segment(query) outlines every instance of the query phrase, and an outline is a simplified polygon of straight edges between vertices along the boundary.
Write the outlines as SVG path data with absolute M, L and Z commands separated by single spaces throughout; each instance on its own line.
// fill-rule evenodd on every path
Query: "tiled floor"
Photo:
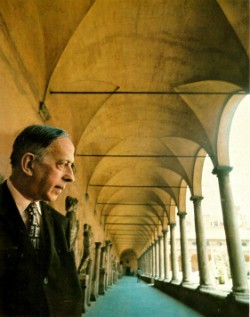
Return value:
M 134 277 L 122 277 L 116 284 L 109 288 L 105 295 L 100 295 L 96 302 L 91 302 L 91 305 L 88 310 L 83 316 L 90 317 L 201 317 L 202 315 L 193 310 L 167 295 L 150 285 L 143 282 L 137 283 L 137 279 Z

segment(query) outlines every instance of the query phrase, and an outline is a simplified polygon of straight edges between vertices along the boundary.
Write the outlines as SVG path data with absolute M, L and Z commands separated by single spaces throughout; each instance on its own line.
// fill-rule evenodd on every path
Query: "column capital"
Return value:
M 166 235 L 168 233 L 168 229 L 167 228 L 162 230 L 163 235 Z
M 185 211 L 180 211 L 176 214 L 181 218 L 184 218 L 187 214 L 187 212 Z
M 100 242 L 95 242 L 96 249 L 99 249 L 102 243 Z
M 170 223 L 170 228 L 172 228 L 176 226 L 176 223 L 172 222 L 174 223 Z
M 225 166 L 221 165 L 223 166 L 218 166 L 214 167 L 213 172 L 212 170 L 212 174 L 214 174 L 218 176 L 224 176 L 229 174 L 233 169 L 233 167 L 229 166 Z
M 109 241 L 111 240 L 106 240 L 106 242 L 105 240 L 106 246 L 109 246 L 111 242 Z
M 202 196 L 198 196 L 194 195 L 190 197 L 190 200 L 194 202 L 198 202 L 202 200 L 204 197 Z

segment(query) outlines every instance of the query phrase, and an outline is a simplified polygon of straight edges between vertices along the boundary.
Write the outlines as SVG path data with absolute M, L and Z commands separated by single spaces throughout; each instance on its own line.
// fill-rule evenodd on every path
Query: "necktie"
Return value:
M 35 203 L 33 202 L 32 204 L 31 202 L 27 208 L 28 214 L 29 216 L 28 229 L 31 242 L 35 249 L 38 250 L 40 245 L 39 246 L 40 238 L 40 227 L 39 220 L 38 209 Z

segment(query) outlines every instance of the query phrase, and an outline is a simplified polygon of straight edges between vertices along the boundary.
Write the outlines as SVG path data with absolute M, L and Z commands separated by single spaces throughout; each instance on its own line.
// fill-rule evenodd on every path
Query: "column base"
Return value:
M 171 278 L 166 278 L 165 277 L 164 282 L 169 283 L 171 282 Z
M 176 285 L 180 285 L 180 281 L 177 279 L 173 279 L 169 282 L 172 284 Z
M 249 303 L 249 291 L 241 292 L 236 292 L 234 291 L 228 295 L 228 299 L 234 300 L 234 301 L 238 302 Z
M 91 294 L 90 297 L 90 301 L 96 302 L 95 301 L 97 300 L 97 296 L 95 294 Z
M 197 289 L 197 290 L 202 292 L 205 291 L 203 292 L 215 290 L 215 287 L 211 284 L 207 284 L 209 285 L 199 285 Z
M 194 283 L 192 283 L 192 282 L 188 280 L 189 281 L 182 281 L 180 285 L 184 287 L 190 287 L 194 285 Z

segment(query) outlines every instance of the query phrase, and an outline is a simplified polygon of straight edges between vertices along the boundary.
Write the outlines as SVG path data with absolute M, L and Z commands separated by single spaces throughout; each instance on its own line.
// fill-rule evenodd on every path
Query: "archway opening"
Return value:
M 233 168 L 230 176 L 233 195 L 235 206 L 235 210 L 237 214 L 243 252 L 245 257 L 248 277 L 250 277 L 250 265 L 248 259 L 250 252 L 250 219 L 249 215 L 250 199 L 250 185 L 249 187 L 250 179 L 250 137 L 249 139 L 250 131 L 250 95 L 247 95 L 240 103 L 234 115 L 230 132 L 229 152 L 230 160 L 230 164 Z
M 131 276 L 135 275 L 135 273 L 137 269 L 138 264 L 137 261 L 137 256 L 134 250 L 132 249 L 126 249 L 121 253 L 120 260 L 120 264 L 122 265 L 123 275 Z

